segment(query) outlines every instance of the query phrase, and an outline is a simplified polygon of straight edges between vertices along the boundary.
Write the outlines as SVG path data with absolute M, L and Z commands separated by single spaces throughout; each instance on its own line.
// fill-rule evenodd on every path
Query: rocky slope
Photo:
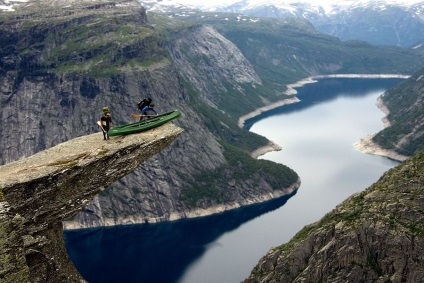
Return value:
M 354 195 L 339 205 L 318 222 L 305 227 L 288 243 L 272 249 L 259 262 L 245 282 L 403 282 L 424 282 L 424 209 L 424 150 L 415 156 L 385 173 L 380 180 L 364 191 Z
M 62 221 L 73 216 L 106 186 L 128 174 L 137 168 L 148 159 L 166 148 L 181 134 L 182 129 L 169 123 L 146 132 L 125 136 L 112 137 L 110 140 L 104 141 L 101 133 L 76 138 L 31 156 L 0 167 L 0 282 L 83 282 L 82 278 L 76 270 L 67 254 L 63 238 Z

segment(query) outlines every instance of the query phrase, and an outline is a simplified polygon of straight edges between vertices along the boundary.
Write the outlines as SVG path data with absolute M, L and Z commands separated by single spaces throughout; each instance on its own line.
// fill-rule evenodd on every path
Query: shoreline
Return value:
M 333 78 L 402 78 L 406 79 L 410 77 L 409 75 L 395 74 L 335 74 L 331 75 L 320 75 L 308 77 L 292 84 L 287 84 L 287 90 L 283 93 L 290 96 L 293 96 L 297 94 L 296 88 L 312 83 L 316 83 L 318 79 Z M 372 141 L 372 139 L 377 133 L 373 133 L 361 139 L 357 142 L 354 145 L 356 149 L 364 153 L 378 155 L 399 161 L 404 161 L 409 157 L 397 153 L 394 151 L 384 149 Z M 238 125 L 242 129 L 246 120 L 260 115 L 265 112 L 288 104 L 300 102 L 300 100 L 296 97 L 284 99 L 259 108 L 239 118 Z M 259 148 L 250 153 L 252 157 L 256 158 L 269 152 L 282 150 L 282 147 L 269 140 L 268 145 Z M 376 105 L 386 115 L 381 119 L 385 128 L 390 126 L 390 122 L 387 118 L 389 111 L 380 96 L 378 97 Z
M 240 117 L 239 116 L 238 125 L 241 128 L 243 128 L 246 121 L 247 120 L 255 117 L 260 115 L 265 112 L 272 110 L 281 106 L 299 102 L 301 101 L 296 97 L 291 97 L 293 98 L 287 98 L 270 104 L 259 108 L 247 114 Z
M 392 150 L 388 150 L 383 148 L 377 144 L 372 140 L 376 133 L 372 133 L 365 137 L 360 139 L 358 142 L 354 143 L 355 148 L 363 153 L 383 156 L 392 159 L 396 160 L 401 162 L 405 160 L 410 157 L 399 154 Z M 376 106 L 386 115 L 381 119 L 385 129 L 391 125 L 389 119 L 388 121 L 387 116 L 390 112 L 384 103 L 380 95 L 377 99 Z
M 300 186 L 301 182 L 299 178 L 297 181 L 288 187 L 263 194 L 256 197 L 239 202 L 233 202 L 225 204 L 216 205 L 208 208 L 199 208 L 187 211 L 171 213 L 166 219 L 162 217 L 152 217 L 150 218 L 145 216 L 141 217 L 127 217 L 115 219 L 109 218 L 103 218 L 100 225 L 82 225 L 79 222 L 72 220 L 62 222 L 62 229 L 68 231 L 97 228 L 102 227 L 121 226 L 151 223 L 149 224 L 177 221 L 183 219 L 191 219 L 208 216 L 251 205 L 265 202 L 280 198 L 280 197 L 289 195 L 294 193 Z
M 287 91 L 286 89 L 285 94 L 289 95 L 293 95 L 297 94 L 296 88 L 304 86 L 306 84 L 313 83 L 317 82 L 318 79 L 333 78 L 402 78 L 406 79 L 410 77 L 409 75 L 395 74 L 334 74 L 330 75 L 320 75 L 308 77 L 292 84 L 288 84 L 287 87 Z

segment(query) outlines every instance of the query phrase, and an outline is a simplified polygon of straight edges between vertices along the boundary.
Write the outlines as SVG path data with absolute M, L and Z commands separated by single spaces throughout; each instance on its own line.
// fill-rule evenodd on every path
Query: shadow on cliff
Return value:
M 188 267 L 200 257 L 207 249 L 209 245 L 223 234 L 235 229 L 244 223 L 278 208 L 285 204 L 296 193 L 260 204 L 255 204 L 210 216 L 155 224 L 143 224 L 64 231 L 64 235 L 68 253 L 76 267 L 83 277 L 91 283 L 134 282 L 177 282 Z

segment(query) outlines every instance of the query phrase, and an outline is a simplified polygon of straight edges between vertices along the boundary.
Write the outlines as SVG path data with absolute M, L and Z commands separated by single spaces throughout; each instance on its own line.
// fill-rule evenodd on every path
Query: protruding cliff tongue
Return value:
M 0 282 L 81 282 L 83 280 L 67 256 L 62 233 L 62 220 L 73 216 L 106 186 L 135 170 L 143 162 L 167 147 L 178 137 L 182 129 L 169 123 L 152 130 L 132 135 L 113 137 L 105 142 L 101 133 L 79 137 L 28 157 L 0 167 L 0 240 Z

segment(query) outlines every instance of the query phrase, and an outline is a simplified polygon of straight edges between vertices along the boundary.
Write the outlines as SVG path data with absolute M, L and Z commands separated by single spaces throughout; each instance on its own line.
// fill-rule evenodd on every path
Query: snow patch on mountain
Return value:
M 16 6 L 22 3 L 25 3 L 29 1 L 27 0 L 1 0 L 0 3 L 0 11 L 14 11 Z
M 316 12 L 322 9 L 328 14 L 335 13 L 345 9 L 359 7 L 371 7 L 384 9 L 386 5 L 391 5 L 404 6 L 408 7 L 418 3 L 424 3 L 423 0 L 349 0 L 329 1 L 299 0 L 218 0 L 212 1 L 198 0 L 138 0 L 143 4 L 153 7 L 154 6 L 160 6 L 164 7 L 168 6 L 181 7 L 185 6 L 186 7 L 196 8 L 205 11 L 222 11 L 231 6 L 235 5 L 240 8 L 240 11 L 254 9 L 260 7 L 275 7 L 278 9 L 285 10 L 294 14 L 299 7 L 306 8 L 311 12 Z

